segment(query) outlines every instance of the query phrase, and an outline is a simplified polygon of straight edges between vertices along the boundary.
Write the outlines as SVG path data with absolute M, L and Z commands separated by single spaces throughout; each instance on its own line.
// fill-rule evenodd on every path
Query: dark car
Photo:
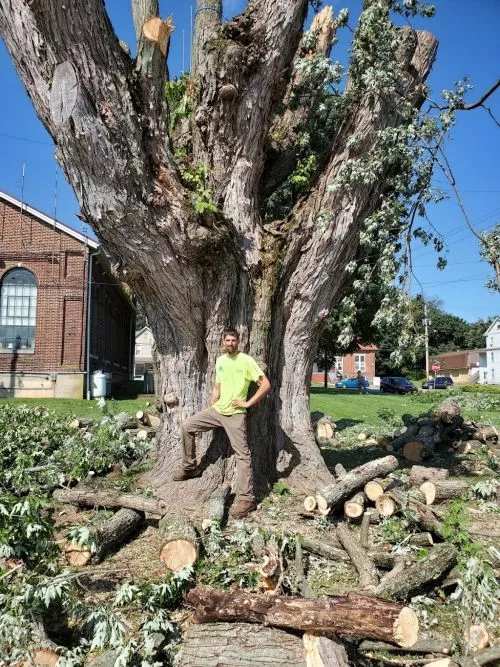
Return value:
M 453 387 L 454 383 L 451 377 L 443 376 L 438 376 L 428 380 L 422 383 L 422 389 L 447 389 Z
M 385 393 L 393 393 L 400 394 L 413 393 L 417 391 L 417 389 L 407 378 L 403 377 L 395 377 L 382 377 L 380 383 L 380 392 Z

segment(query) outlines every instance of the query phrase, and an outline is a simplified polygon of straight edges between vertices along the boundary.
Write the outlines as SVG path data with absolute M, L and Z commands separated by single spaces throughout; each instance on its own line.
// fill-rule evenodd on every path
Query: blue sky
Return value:
M 36 115 L 4 47 L 0 43 L 0 69 L 4 103 L 0 107 L 0 188 L 49 214 L 56 213 L 58 219 L 81 230 L 82 226 L 76 215 L 79 207 L 54 158 L 54 145 Z M 500 49 L 498 30 L 500 23 L 500 1 L 493 0 L 438 0 L 436 18 L 412 20 L 412 25 L 432 31 L 439 39 L 438 57 L 428 81 L 435 100 L 443 88 L 452 88 L 455 81 L 467 76 L 474 86 L 467 99 L 474 102 L 499 77 Z M 435 255 L 433 249 L 416 245 L 414 251 L 415 277 L 412 287 L 414 293 L 423 292 L 426 297 L 440 299 L 445 310 L 471 321 L 500 313 L 500 296 L 487 291 L 484 284 L 491 271 L 480 260 L 477 243 L 467 228 L 466 223 L 443 175 L 436 174 L 436 184 L 450 192 L 450 200 L 432 208 L 429 212 L 431 221 L 446 240 L 448 265 L 444 272 L 435 269 Z M 446 151 L 470 216 L 478 230 L 490 229 L 500 218 L 500 130 L 484 109 L 459 113 L 458 122 L 447 142 Z M 172 37 L 169 64 L 171 76 L 189 68 L 190 19 L 196 1 L 179 0 L 173 13 L 176 29 Z M 107 0 L 106 4 L 118 37 L 133 46 L 133 31 L 130 4 L 127 0 Z M 349 31 L 343 29 L 331 57 L 347 62 Z M 334 12 L 345 6 L 350 10 L 350 25 L 354 27 L 360 4 L 359 0 L 333 2 Z M 229 0 L 224 3 L 224 17 L 229 18 L 245 6 L 244 0 Z M 500 121 L 500 90 L 486 102 Z M 172 2 L 160 1 L 162 17 L 171 14 Z M 24 189 L 21 175 L 25 163 Z

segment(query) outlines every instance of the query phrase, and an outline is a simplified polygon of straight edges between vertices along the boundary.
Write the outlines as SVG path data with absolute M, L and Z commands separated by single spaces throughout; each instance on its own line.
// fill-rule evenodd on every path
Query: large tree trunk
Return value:
M 165 503 L 195 508 L 220 485 L 233 482 L 235 467 L 224 437 L 200 439 L 203 477 L 188 482 L 171 484 L 171 470 L 179 464 L 179 428 L 181 421 L 208 404 L 222 328 L 230 323 L 242 333 L 242 347 L 266 368 L 273 390 L 263 403 L 250 411 L 249 429 L 257 491 L 261 495 L 277 477 L 284 477 L 295 490 L 307 493 L 332 481 L 312 434 L 308 402 L 309 382 L 316 345 L 323 322 L 350 279 L 345 267 L 356 255 L 361 224 L 378 206 L 385 188 L 383 173 L 377 181 L 334 190 L 329 187 L 346 161 L 356 155 L 368 154 L 377 143 L 377 132 L 402 122 L 397 106 L 402 97 L 418 107 L 422 102 L 422 84 L 432 64 L 437 41 L 428 33 L 403 28 L 393 54 L 402 71 L 399 90 L 379 95 L 349 77 L 350 102 L 333 136 L 326 138 L 327 153 L 308 194 L 297 202 L 287 219 L 264 224 L 261 213 L 267 175 L 264 171 L 268 136 L 277 102 L 286 95 L 287 82 L 293 82 L 290 65 L 299 48 L 308 0 L 252 0 L 242 15 L 223 25 L 219 22 L 221 2 L 200 0 L 196 29 L 197 41 L 193 54 L 193 102 L 190 170 L 205 165 L 216 211 L 196 212 L 196 194 L 174 158 L 164 87 L 171 22 L 158 19 L 156 0 L 133 0 L 138 54 L 134 61 L 117 40 L 101 0 L 80 3 L 57 0 L 0 0 L 0 29 L 6 45 L 39 116 L 57 145 L 56 155 L 86 217 L 102 241 L 117 273 L 141 300 L 156 341 L 157 392 L 164 405 L 154 480 Z M 325 37 L 318 41 L 317 52 L 328 53 L 333 28 L 325 17 Z M 363 136 L 362 148 L 353 149 L 348 140 L 354 135 Z

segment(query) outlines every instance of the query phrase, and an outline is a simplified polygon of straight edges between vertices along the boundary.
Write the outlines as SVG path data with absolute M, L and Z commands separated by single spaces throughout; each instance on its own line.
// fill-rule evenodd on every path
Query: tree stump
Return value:
M 164 539 L 160 551 L 160 558 L 171 571 L 178 571 L 191 566 L 196 562 L 199 552 L 197 535 L 194 527 L 187 516 L 181 513 L 169 512 L 160 519 L 158 526 L 158 530 L 160 534 Z

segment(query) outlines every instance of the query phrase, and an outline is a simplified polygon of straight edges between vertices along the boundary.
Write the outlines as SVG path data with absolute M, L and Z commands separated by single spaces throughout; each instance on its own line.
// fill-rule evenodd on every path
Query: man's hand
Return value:
M 250 407 L 251 404 L 250 401 L 238 400 L 233 400 L 232 402 L 232 406 L 236 408 L 242 408 L 246 409 Z

